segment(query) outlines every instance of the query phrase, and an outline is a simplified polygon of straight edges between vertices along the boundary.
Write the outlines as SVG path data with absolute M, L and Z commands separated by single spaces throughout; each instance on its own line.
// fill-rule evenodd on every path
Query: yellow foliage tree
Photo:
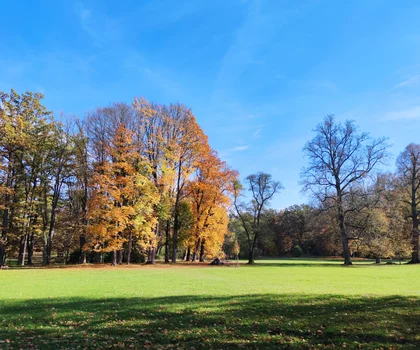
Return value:
M 159 193 L 150 178 L 150 166 L 147 160 L 141 157 L 135 149 L 132 132 L 120 124 L 111 143 L 107 148 L 109 158 L 102 163 L 97 165 L 92 180 L 92 195 L 88 204 L 88 213 L 87 248 L 93 247 L 94 251 L 105 252 L 113 251 L 113 265 L 122 262 L 122 253 L 117 260 L 117 252 L 121 250 L 124 243 L 128 242 L 127 255 L 127 263 L 130 263 L 133 240 L 134 237 L 142 249 L 153 242 L 153 231 L 157 219 L 154 212 L 154 206 L 159 202 Z

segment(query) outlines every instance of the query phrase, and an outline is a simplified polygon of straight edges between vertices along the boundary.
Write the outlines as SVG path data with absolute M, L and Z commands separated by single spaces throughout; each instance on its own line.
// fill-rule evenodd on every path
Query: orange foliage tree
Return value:
M 218 255 L 221 251 L 221 247 L 223 243 L 224 237 L 227 231 L 228 219 L 227 211 L 230 203 L 229 196 L 232 192 L 232 184 L 238 175 L 237 172 L 230 169 L 226 163 L 220 160 L 215 150 L 207 149 L 207 152 L 203 152 L 197 163 L 197 167 L 194 178 L 189 184 L 187 189 L 191 203 L 194 219 L 194 227 L 192 240 L 193 246 L 188 248 L 193 250 L 192 260 L 195 261 L 199 255 L 200 261 L 203 261 L 205 255 Z M 189 255 L 187 252 L 187 260 L 189 260 Z

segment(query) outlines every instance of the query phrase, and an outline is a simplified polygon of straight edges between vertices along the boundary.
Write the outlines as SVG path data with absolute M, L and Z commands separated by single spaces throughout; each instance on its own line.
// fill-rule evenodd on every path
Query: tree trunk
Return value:
M 148 256 L 146 264 L 155 264 L 155 260 L 156 252 L 155 247 L 152 247 L 148 249 Z
M 20 243 L 19 255 L 18 260 L 18 265 L 24 266 L 25 265 L 25 261 L 27 246 L 27 242 L 28 238 L 26 233 L 25 235 L 21 236 Z
M 114 249 L 113 252 L 112 266 L 116 266 L 117 264 L 117 250 Z
M 338 210 L 338 217 L 340 232 L 342 245 L 343 247 L 344 265 L 352 265 L 350 249 L 349 248 L 349 241 L 347 235 L 345 223 L 345 220 L 342 207 L 341 206 L 341 200 L 339 201 Z
M 2 228 L 0 240 L 0 267 L 4 265 L 6 260 L 6 250 L 7 234 L 9 223 L 9 206 L 11 197 L 9 193 L 6 193 L 4 196 L 5 201 L 4 205 L 2 221 Z M 7 175 L 6 180 L 6 188 L 8 189 L 12 187 L 12 170 L 11 163 L 9 162 Z
M 420 263 L 419 248 L 419 230 L 418 225 L 419 227 L 418 220 L 417 220 L 413 220 L 413 226 L 414 226 L 412 232 L 412 255 L 411 259 L 409 263 L 413 264 L 417 264 Z M 416 223 L 414 223 L 414 221 L 416 221 Z
M 420 263 L 419 246 L 419 222 L 417 208 L 417 190 L 415 185 L 417 180 L 413 177 L 412 182 L 412 197 L 411 201 L 412 203 L 411 208 L 412 214 L 411 212 L 412 224 L 412 257 L 409 263 L 414 264 Z
M 249 265 L 253 265 L 255 263 L 254 260 L 254 246 L 252 246 L 249 250 L 249 254 L 248 263 Z
M 156 247 L 154 247 L 156 246 L 152 247 L 151 252 L 151 262 L 149 263 L 154 264 L 155 264 L 156 254 Z
M 156 245 L 155 245 L 151 248 L 150 253 L 150 255 L 148 263 L 151 264 L 155 264 L 156 254 Z M 155 229 L 156 243 L 158 239 L 159 229 L 159 220 L 156 225 Z
M 192 262 L 195 262 L 198 256 L 199 252 L 199 250 L 201 242 L 201 238 L 198 238 L 195 248 L 193 253 Z
M 27 242 L 28 250 L 28 265 L 33 265 L 33 261 L 34 243 L 35 239 L 34 234 L 32 231 L 31 235 L 28 235 L 28 244 Z
M 5 251 L 5 240 L 2 236 L 0 239 L 0 267 L 4 265 L 5 265 L 5 260 L 6 256 Z
M 79 263 L 82 264 L 86 264 L 86 253 L 83 248 L 86 243 L 86 236 L 83 234 L 81 234 L 79 239 L 80 249 L 79 247 L 80 251 Z
M 152 262 L 152 248 L 149 248 L 147 251 L 147 257 L 146 264 L 151 264 Z
M 7 235 L 8 215 L 8 210 L 4 208 L 3 215 L 3 220 L 2 222 L 3 226 L 2 233 L 0 239 L 0 267 L 4 265 L 5 264 L 6 256 L 6 247 Z
M 345 234 L 341 233 L 341 238 L 343 248 L 344 264 L 345 265 L 352 265 L 350 249 L 349 250 L 349 245 L 347 236 Z M 341 228 L 340 231 L 341 232 Z
M 83 180 L 83 186 L 82 209 L 82 233 L 80 237 L 80 263 L 82 264 L 86 264 L 86 253 L 84 250 L 84 245 L 86 244 L 87 224 L 88 223 L 87 216 L 87 212 L 88 190 L 88 180 L 87 171 L 88 170 L 84 169 Z M 87 162 L 87 152 L 86 154 L 86 158 L 84 158 L 85 162 L 84 163 L 86 166 Z
M 122 264 L 123 258 L 123 249 L 119 249 L 117 252 L 117 264 L 120 265 Z
M 130 231 L 128 243 L 127 260 L 127 265 L 129 265 L 131 261 L 132 244 L 132 232 Z
M 174 226 L 172 244 L 172 263 L 176 263 L 177 257 L 178 230 L 178 220 L 179 220 L 178 216 L 177 209 L 175 209 Z
M 55 229 L 54 230 L 55 222 L 55 214 L 51 216 L 51 220 L 46 245 L 44 251 L 43 261 L 43 265 L 48 265 L 51 263 L 52 245 L 52 240 L 54 235 Z
M 165 249 L 165 264 L 168 264 L 169 262 L 169 249 L 170 231 L 170 220 L 167 220 L 166 228 L 166 232 Z
M 186 257 L 186 261 L 190 261 L 191 257 L 191 251 L 190 247 L 188 247 Z
M 417 207 L 418 198 L 417 193 L 418 189 L 417 178 L 417 174 L 418 170 L 416 168 L 416 163 L 413 163 L 413 166 L 411 182 L 411 207 L 412 229 L 412 255 L 411 259 L 409 263 L 416 264 L 420 263 L 419 244 L 419 215 Z
M 381 262 L 381 259 L 378 255 L 375 259 L 375 263 L 378 264 L 382 263 Z
M 250 243 L 248 240 L 249 250 L 249 255 L 248 264 L 251 265 L 255 264 L 254 258 L 254 254 L 258 239 L 259 232 L 258 229 L 255 231 L 254 238 L 251 244 Z
M 200 256 L 199 260 L 200 262 L 204 262 L 205 241 L 205 239 L 203 239 L 201 243 L 200 250 Z
M 181 193 L 180 194 L 181 189 L 180 184 L 181 186 L 181 172 L 182 160 L 180 159 L 178 163 L 177 189 L 175 204 L 174 209 L 174 223 L 172 251 L 172 263 L 176 263 L 177 255 L 178 231 L 179 229 L 179 208 Z

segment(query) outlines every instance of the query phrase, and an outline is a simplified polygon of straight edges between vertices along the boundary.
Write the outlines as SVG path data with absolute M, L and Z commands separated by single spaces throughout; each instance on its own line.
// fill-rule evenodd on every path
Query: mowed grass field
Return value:
M 314 259 L 285 259 L 281 260 L 258 260 L 255 266 L 222 266 L 218 267 L 186 265 L 89 268 L 37 269 L 12 269 L 0 271 L 0 349 L 83 349 L 88 348 L 215 349 L 328 349 L 345 347 L 351 349 L 420 349 L 420 266 L 404 265 L 374 265 L 371 261 L 357 262 L 353 267 L 343 267 L 340 261 Z

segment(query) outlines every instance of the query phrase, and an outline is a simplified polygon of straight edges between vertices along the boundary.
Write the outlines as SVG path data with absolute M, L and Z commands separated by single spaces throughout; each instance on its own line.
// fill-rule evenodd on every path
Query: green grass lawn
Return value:
M 420 266 L 404 265 L 375 265 L 370 262 L 359 262 L 351 267 L 343 267 L 340 261 L 313 259 L 258 260 L 256 266 L 224 267 L 204 267 L 194 266 L 164 267 L 37 269 L 13 269 L 0 271 L 0 348 L 48 349 L 63 348 L 82 349 L 86 348 L 219 349 L 250 348 L 255 349 L 326 349 L 346 347 L 352 349 L 420 348 Z

